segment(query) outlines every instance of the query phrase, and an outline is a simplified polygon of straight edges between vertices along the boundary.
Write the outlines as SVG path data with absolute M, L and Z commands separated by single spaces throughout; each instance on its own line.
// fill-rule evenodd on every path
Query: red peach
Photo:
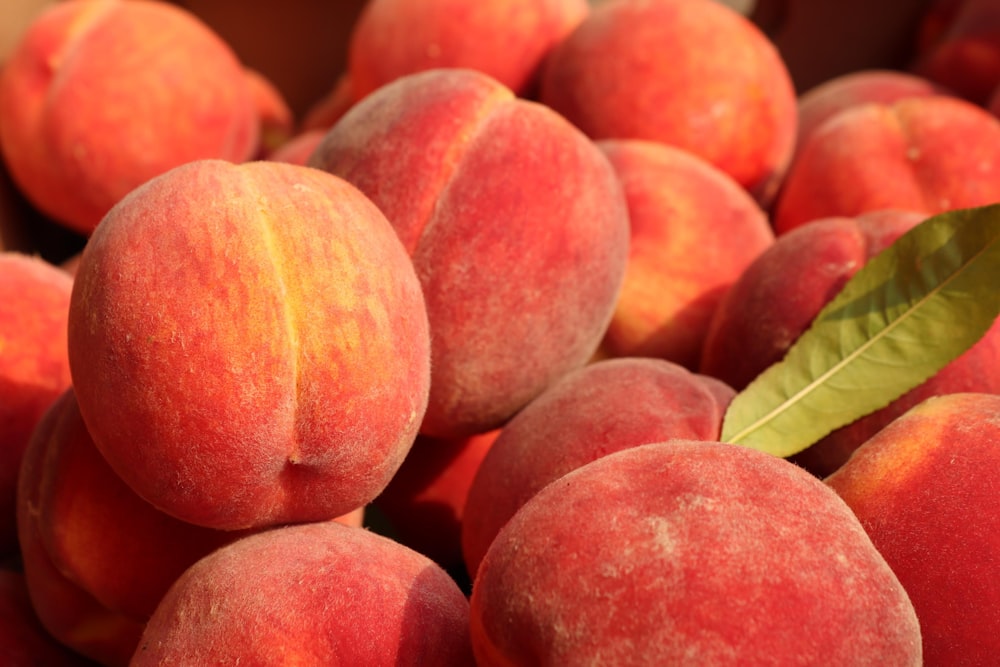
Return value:
M 1000 578 L 996 577 L 1000 553 L 1000 513 L 997 503 L 996 470 L 1000 462 L 1000 395 L 973 393 L 958 393 L 926 399 L 899 417 L 858 448 L 848 461 L 824 481 L 848 503 L 908 593 L 921 625 L 924 658 L 927 665 L 990 665 L 1000 653 Z
M 811 134 L 827 120 L 839 112 L 861 104 L 874 103 L 888 105 L 905 98 L 947 94 L 943 87 L 923 77 L 897 70 L 877 69 L 865 69 L 837 76 L 811 88 L 798 97 L 798 130 L 796 142 L 796 152 L 803 147 Z
M 429 404 L 420 432 L 435 437 L 462 437 L 495 429 L 557 378 L 587 362 L 599 344 L 613 312 L 625 270 L 629 238 L 628 211 L 622 187 L 604 153 L 563 118 L 543 105 L 515 98 L 512 91 L 486 75 L 470 69 L 436 69 L 400 78 L 360 101 L 326 135 L 308 163 L 356 184 L 385 213 L 411 256 L 424 291 L 432 335 L 432 373 Z
M 475 579 L 471 599 L 471 634 L 477 665 L 677 665 L 921 665 L 920 625 L 905 591 L 848 506 L 827 485 L 785 460 L 737 445 L 672 439 L 615 452 L 564 475 L 541 490 L 510 519 L 488 551 Z
M 773 214 L 774 227 L 779 235 L 797 226 L 819 218 L 835 216 L 854 216 L 870 211 L 892 208 L 926 211 L 930 214 L 1000 202 L 1000 120 L 976 105 L 948 95 L 904 98 L 891 104 L 870 103 L 854 106 L 832 116 L 810 134 L 788 173 Z
M 330 523 L 283 527 L 249 536 L 218 550 L 192 566 L 170 590 L 148 623 L 131 667 L 171 665 L 244 664 L 357 665 L 433 665 L 443 667 L 472 664 L 468 627 L 468 601 L 453 580 L 429 559 L 389 539 L 366 530 Z
M 671 438 L 718 440 L 725 410 L 735 391 L 720 382 L 694 374 L 674 363 L 652 358 L 621 358 L 595 362 L 566 376 L 529 404 L 501 429 L 499 436 L 482 461 L 469 489 L 461 538 L 467 571 L 473 578 L 485 553 L 504 524 L 545 485 L 581 466 L 614 451 Z
M 700 372 L 720 378 L 740 391 L 765 369 L 780 360 L 825 305 L 870 258 L 890 245 L 894 240 L 927 217 L 924 213 L 885 210 L 848 218 L 829 218 L 813 221 L 784 234 L 737 280 L 720 305 L 706 339 Z M 982 339 L 932 377 L 876 411 L 836 430 L 792 458 L 818 476 L 826 476 L 842 464 L 854 449 L 903 412 L 929 396 L 968 391 L 1000 393 L 1000 360 L 1000 319 Z

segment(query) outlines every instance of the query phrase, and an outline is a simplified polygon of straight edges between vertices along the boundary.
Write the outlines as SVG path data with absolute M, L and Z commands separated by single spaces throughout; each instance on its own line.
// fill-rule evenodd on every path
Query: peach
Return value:
M 430 69 L 449 68 L 469 68 L 486 74 L 519 95 L 530 96 L 537 81 L 538 71 L 548 52 L 570 32 L 589 12 L 587 0 L 488 0 L 472 3 L 461 0 L 369 0 L 362 10 L 350 34 L 346 72 L 322 104 L 311 111 L 308 127 L 329 127 L 352 105 L 377 89 L 401 77 Z
M 164 1 L 78 0 L 56 4 L 33 21 L 12 53 L 0 79 L 0 147 L 14 179 L 32 203 L 50 217 L 83 234 L 89 234 L 114 203 L 139 184 L 171 168 L 196 159 L 216 158 L 239 162 L 255 154 L 258 138 L 258 116 L 241 64 L 226 43 L 191 14 Z
M 485 553 L 504 524 L 544 486 L 580 466 L 619 450 L 666 439 L 718 440 L 725 410 L 734 393 L 732 389 L 718 381 L 695 374 L 672 362 L 649 358 L 620 358 L 595 362 L 566 376 L 529 404 L 502 428 L 496 441 L 482 461 L 469 489 L 461 538 L 467 572 L 474 577 Z
M 953 8 L 938 36 L 919 53 L 910 66 L 913 71 L 952 90 L 957 94 L 977 104 L 985 105 L 1000 80 L 1000 8 L 994 0 L 964 0 Z
M 148 623 L 131 667 L 173 664 L 196 665 L 220 664 L 383 665 L 472 665 L 468 626 L 468 601 L 451 578 L 428 558 L 373 532 L 332 523 L 284 527 L 249 536 L 220 549 L 192 566 L 172 587 Z
M 74 407 L 72 390 L 68 389 L 57 398 L 39 422 L 24 457 L 17 491 L 17 529 L 25 579 L 32 606 L 45 629 L 63 645 L 102 664 L 124 667 L 137 646 L 146 619 L 110 609 L 61 570 L 49 553 L 44 532 L 50 536 L 68 531 L 72 537 L 74 526 L 46 524 L 43 520 L 37 500 L 42 495 L 48 461 L 45 456 L 51 444 L 77 446 L 86 456 L 86 432 Z M 69 485 L 100 493 L 105 489 L 87 489 L 88 482 L 107 483 L 109 478 L 87 473 L 101 472 L 99 456 L 92 456 L 78 478 L 73 476 Z M 115 527 L 107 534 L 89 535 L 92 541 L 83 548 L 99 548 L 105 538 L 112 542 L 129 539 Z M 113 582 L 115 570 L 124 564 L 120 559 L 110 563 Z M 72 509 L 71 493 L 68 499 Z
M 212 528 L 241 529 L 291 522 L 330 519 L 367 504 L 384 488 L 412 445 L 428 401 L 430 343 L 426 309 L 414 267 L 396 233 L 376 206 L 354 187 L 329 173 L 296 165 L 262 161 L 236 165 L 215 159 L 180 166 L 142 185 L 113 207 L 91 237 L 80 260 L 69 308 L 68 352 L 78 407 L 95 444 L 118 475 L 141 497 L 175 518 Z
M 85 667 L 91 663 L 83 657 L 57 642 L 42 626 L 32 605 L 23 573 L 8 569 L 0 569 L 0 653 L 9 667 L 17 667 L 35 665 L 50 667 Z
M 646 356 L 662 358 L 696 369 L 709 322 L 723 294 L 748 265 L 775 240 L 768 217 L 755 200 L 729 176 L 695 154 L 656 142 L 636 140 L 606 140 L 598 142 L 622 180 L 630 215 L 631 242 L 624 283 L 613 316 L 601 345 L 605 357 Z
M 102 662 L 125 665 L 138 644 L 139 634 L 167 589 L 189 566 L 208 553 L 245 535 L 246 531 L 217 531 L 185 523 L 160 512 L 137 496 L 117 477 L 96 449 L 80 417 L 72 388 L 59 397 L 42 419 L 25 454 L 19 482 L 18 510 L 24 560 L 34 606 L 39 609 L 52 633 L 73 648 Z M 337 519 L 348 525 L 361 526 L 361 508 Z
M 903 98 L 891 104 L 870 103 L 858 105 L 837 113 L 814 130 L 799 151 L 785 181 L 773 213 L 773 225 L 779 235 L 815 219 L 834 216 L 854 216 L 870 211 L 891 208 L 922 210 L 931 214 L 1000 202 L 1000 121 L 982 108 L 950 95 Z
M 830 79 L 809 89 L 798 97 L 798 130 L 796 144 L 797 151 L 805 144 L 809 136 L 824 122 L 841 111 L 864 103 L 877 103 L 887 105 L 909 97 L 921 97 L 948 93 L 943 87 L 923 77 L 905 71 L 882 69 L 864 69 L 844 74 Z
M 358 187 L 384 212 L 410 254 L 425 294 L 432 337 L 432 371 L 429 404 L 420 432 L 442 438 L 462 437 L 495 429 L 555 380 L 592 357 L 610 320 L 624 275 L 629 241 L 628 211 L 621 185 L 605 155 L 571 124 L 547 107 L 515 97 L 512 91 L 487 75 L 470 69 L 436 69 L 399 78 L 355 105 L 325 136 L 308 163 L 341 177 Z
M 783 235 L 738 279 L 721 303 L 708 333 L 699 370 L 742 390 L 762 371 L 781 359 L 822 308 L 869 259 L 892 243 L 897 237 L 926 218 L 924 213 L 886 210 L 848 218 L 836 217 L 812 221 Z M 1000 321 L 996 322 L 984 338 L 929 379 L 882 408 L 836 430 L 794 457 L 794 461 L 820 476 L 826 476 L 843 463 L 854 449 L 903 412 L 928 396 L 966 391 L 1000 393 L 1000 350 Z
M 718 2 L 679 0 L 627 0 L 598 4 L 570 35 L 553 48 L 542 69 L 539 100 L 556 110 L 594 139 L 643 139 L 657 141 L 691 151 L 725 172 L 763 204 L 770 203 L 791 158 L 796 130 L 796 95 L 792 80 L 778 52 L 760 29 L 734 10 Z
M 528 501 L 501 530 L 478 571 L 471 598 L 471 634 L 477 665 L 547 664 L 866 665 L 921 665 L 920 626 L 906 593 L 847 505 L 824 483 L 783 459 L 735 445 L 674 439 L 611 453 L 557 479 Z
M 469 489 L 480 464 L 501 431 L 497 429 L 488 432 L 451 440 L 419 436 L 399 470 L 382 493 L 373 502 L 373 507 L 382 513 L 389 525 L 389 533 L 394 539 L 434 560 L 456 578 L 465 571 L 461 545 L 461 532 Z
M 73 280 L 69 275 L 40 258 L 13 252 L 0 252 L 0 557 L 17 552 L 17 531 L 15 521 L 15 503 L 18 472 L 32 433 L 48 407 L 71 383 L 66 333 Z
M 927 399 L 900 416 L 858 448 L 850 459 L 824 481 L 849 504 L 909 595 L 921 625 L 924 657 L 927 665 L 992 665 L 1000 651 L 1000 579 L 995 575 L 1000 557 L 1000 512 L 997 508 L 995 471 L 1000 463 L 1000 395 L 975 393 L 959 393 Z
M 243 535 L 241 531 L 220 531 L 189 524 L 162 513 L 136 495 L 111 469 L 94 445 L 81 418 L 72 388 L 55 401 L 25 453 L 18 496 L 20 520 L 32 524 L 52 565 L 104 607 L 145 622 L 173 581 L 199 558 Z

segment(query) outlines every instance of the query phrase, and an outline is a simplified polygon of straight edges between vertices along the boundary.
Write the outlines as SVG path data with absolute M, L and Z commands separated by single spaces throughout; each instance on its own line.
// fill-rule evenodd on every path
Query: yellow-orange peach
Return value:
M 88 242 L 78 266 L 69 312 L 69 357 L 78 406 L 94 442 L 112 467 L 140 496 L 175 517 L 212 528 L 239 529 L 296 521 L 332 519 L 366 504 L 384 488 L 411 446 L 426 408 L 430 373 L 428 320 L 420 285 L 404 246 L 379 209 L 356 188 L 329 173 L 296 165 L 265 161 L 237 164 L 205 159 L 178 167 L 134 190 L 108 213 Z
M 605 357 L 644 356 L 663 358 L 695 370 L 712 314 L 726 290 L 756 257 L 775 241 L 768 217 L 755 200 L 728 175 L 691 152 L 656 142 L 636 140 L 606 140 L 598 142 L 621 179 L 629 208 L 631 234 L 629 255 L 623 287 L 601 346 Z
M 0 148 L 15 181 L 36 207 L 71 228 L 87 235 L 120 197 L 148 179 L 191 160 L 209 158 L 243 161 L 253 155 L 258 142 L 258 116 L 241 64 L 225 42 L 190 13 L 163 1 L 80 0 L 57 3 L 34 20 L 10 55 L 0 77 Z

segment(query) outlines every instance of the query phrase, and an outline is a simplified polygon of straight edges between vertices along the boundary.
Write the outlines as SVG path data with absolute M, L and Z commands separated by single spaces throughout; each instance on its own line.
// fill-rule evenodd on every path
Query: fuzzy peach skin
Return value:
M 169 591 L 148 624 L 131 667 L 222 664 L 281 665 L 423 665 L 468 667 L 472 662 L 468 626 L 468 600 L 446 572 L 425 557 L 389 539 L 366 530 L 330 523 L 283 527 L 244 538 L 204 558 L 188 570 Z
M 993 0 L 963 0 L 953 8 L 937 38 L 925 46 L 910 65 L 912 71 L 947 87 L 963 97 L 977 104 L 985 105 L 1000 79 L 1000 6 Z
M 577 26 L 590 11 L 587 0 L 483 0 L 472 3 L 462 0 L 368 0 L 352 29 L 348 49 L 346 71 L 325 99 L 315 104 L 306 116 L 305 127 L 328 129 L 352 105 L 377 89 L 401 77 L 430 69 L 447 68 L 468 68 L 487 74 L 519 95 L 529 96 L 533 93 L 539 69 L 549 51 Z
M 33 665 L 49 667 L 91 667 L 95 664 L 64 646 L 48 633 L 39 620 L 30 600 L 24 573 L 9 569 L 0 569 L 0 656 L 9 667 L 28 667 Z
M 521 508 L 499 534 L 482 563 L 471 595 L 471 634 L 477 665 L 741 665 L 921 665 L 920 627 L 906 593 L 849 508 L 829 487 L 785 460 L 737 445 L 674 439 L 611 453 L 552 482 Z
M 827 302 L 839 292 L 845 283 L 873 256 L 926 217 L 924 213 L 886 210 L 848 218 L 819 219 L 786 233 L 745 272 L 727 294 L 712 323 L 706 340 L 700 371 L 729 383 L 740 391 L 761 372 L 782 358 Z M 1000 319 L 981 340 L 926 381 L 872 413 L 838 429 L 792 458 L 795 462 L 822 477 L 829 474 L 846 461 L 852 451 L 900 414 L 929 396 L 968 391 L 1000 394 Z
M 354 183 L 386 214 L 412 258 L 426 298 L 432 336 L 432 373 L 429 404 L 420 432 L 437 438 L 462 437 L 495 429 L 555 380 L 592 357 L 610 320 L 623 281 L 629 242 L 628 210 L 622 187 L 605 155 L 571 124 L 547 107 L 514 97 L 512 91 L 487 75 L 468 69 L 436 69 L 400 78 L 360 101 L 325 136 L 308 163 Z
M 125 667 L 138 644 L 145 621 L 107 607 L 61 571 L 49 555 L 42 532 L 45 527 L 53 531 L 65 530 L 67 526 L 49 527 L 43 526 L 31 502 L 40 490 L 39 484 L 44 471 L 41 447 L 32 444 L 26 453 L 19 482 L 17 510 L 18 514 L 17 528 L 24 575 L 32 606 L 45 629 L 60 643 L 102 665 L 114 667 Z M 69 390 L 57 399 L 41 420 L 32 437 L 32 443 L 46 443 L 67 436 L 74 437 L 73 431 L 80 426 L 65 418 L 65 407 L 71 396 Z
M 857 105 L 868 103 L 891 104 L 901 99 L 948 93 L 944 87 L 924 77 L 904 71 L 884 69 L 864 69 L 837 76 L 811 88 L 800 95 L 798 101 L 798 130 L 796 142 L 796 152 L 803 146 L 810 135 L 824 122 L 836 113 Z
M 451 440 L 418 436 L 413 447 L 397 473 L 383 492 L 373 502 L 373 506 L 387 519 L 394 539 L 432 559 L 452 574 L 465 571 L 461 545 L 461 534 L 468 492 L 479 466 L 499 434 L 499 428 L 488 432 Z
M 722 382 L 694 374 L 674 363 L 650 358 L 619 358 L 596 362 L 568 375 L 528 405 L 505 426 L 480 465 L 469 490 L 462 529 L 462 546 L 467 571 L 473 578 L 493 539 L 514 513 L 546 485 L 578 467 L 616 451 L 666 439 L 718 440 L 723 416 L 734 391 Z
M 96 449 L 81 418 L 72 388 L 57 399 L 39 426 L 25 454 L 19 483 L 18 515 L 26 530 L 31 530 L 51 567 L 108 613 L 118 614 L 144 625 L 171 584 L 192 564 L 216 549 L 246 535 L 249 531 L 220 531 L 185 523 L 165 514 L 137 496 L 114 472 Z M 349 525 L 361 526 L 361 510 L 337 519 Z M 35 597 L 42 606 L 58 606 L 62 598 L 42 600 L 44 589 L 36 591 Z
M 383 489 L 410 449 L 426 407 L 430 374 L 428 321 L 420 285 L 405 249 L 382 213 L 356 188 L 329 173 L 296 165 L 262 161 L 239 165 L 207 159 L 181 166 L 140 186 L 113 208 L 92 236 L 80 260 L 70 305 L 68 332 L 69 360 L 80 411 L 98 449 L 129 486 L 157 508 L 185 521 L 219 529 L 241 529 L 289 522 L 330 519 L 365 505 Z
M 755 200 L 728 175 L 691 152 L 654 142 L 637 140 L 604 140 L 596 144 L 606 153 L 623 184 L 630 214 L 631 241 L 624 283 L 613 316 L 600 348 L 605 357 L 644 356 L 663 358 L 693 369 L 697 366 L 708 325 L 722 295 L 749 264 L 775 240 L 768 217 Z
M 139 184 L 173 167 L 195 159 L 216 158 L 239 162 L 253 155 L 258 143 L 258 115 L 242 66 L 227 44 L 193 15 L 170 4 L 153 0 L 75 0 L 57 4 L 36 18 L 10 56 L 0 79 L 0 147 L 16 183 L 39 209 L 74 230 L 88 235 L 114 203 Z
M 922 210 L 932 214 L 1000 202 L 1000 120 L 980 107 L 950 95 L 903 98 L 891 104 L 871 103 L 854 106 L 836 114 L 817 127 L 801 147 L 785 181 L 771 218 L 778 235 L 817 218 L 836 216 L 854 216 L 870 211 L 891 208 Z
M 927 665 L 990 665 L 1000 653 L 1000 578 L 996 577 L 1000 553 L 1000 511 L 998 507 L 995 472 L 1000 462 L 1000 396 L 975 392 L 928 398 L 892 422 L 855 452 L 848 462 L 824 481 L 848 503 L 906 590 L 914 606 L 922 628 L 924 658 Z
M 159 511 L 139 497 L 115 474 L 93 444 L 80 415 L 73 389 L 68 390 L 55 401 L 26 451 L 19 484 L 18 511 L 20 520 L 32 523 L 50 562 L 59 572 L 85 591 L 104 607 L 142 622 L 146 621 L 170 585 L 190 565 L 213 550 L 242 536 L 243 531 L 219 531 L 183 522 Z
M 48 407 L 71 383 L 66 331 L 73 280 L 69 275 L 40 258 L 13 252 L 0 252 L 0 557 L 18 552 L 15 504 L 18 472 L 32 433 Z
M 725 172 L 763 204 L 770 202 L 784 174 L 794 146 L 797 119 L 795 88 L 781 57 L 763 32 L 739 13 L 720 2 L 679 0 L 627 0 L 598 4 L 581 24 L 552 50 L 542 70 L 539 100 L 558 111 L 594 139 L 623 138 L 659 141 L 691 151 Z

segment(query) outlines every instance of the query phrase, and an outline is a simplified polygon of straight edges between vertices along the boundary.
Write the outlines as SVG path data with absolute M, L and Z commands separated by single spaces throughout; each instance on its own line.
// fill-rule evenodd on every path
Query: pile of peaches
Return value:
M 714 0 L 368 0 L 351 33 L 347 70 L 309 112 L 296 119 L 276 84 L 242 64 L 227 42 L 192 13 L 161 0 L 63 0 L 36 16 L 0 69 L 0 154 L 9 177 L 0 226 L 0 653 L 4 665 L 991 665 L 1000 654 L 1000 325 L 923 384 L 788 459 L 719 440 L 729 401 L 783 356 L 820 310 L 868 260 L 932 215 L 1000 202 L 1000 6 L 988 0 L 929 1 L 908 69 L 859 70 L 798 93 L 779 50 L 755 22 Z M 17 248 L 16 210 L 27 208 L 81 239 L 81 252 L 61 264 Z

